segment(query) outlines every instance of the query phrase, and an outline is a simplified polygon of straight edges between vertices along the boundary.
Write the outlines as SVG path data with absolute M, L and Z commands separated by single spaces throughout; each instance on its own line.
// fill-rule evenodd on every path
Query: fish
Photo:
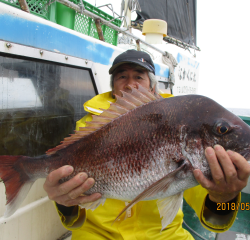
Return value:
M 88 195 L 98 192 L 103 195 L 100 199 L 92 203 L 82 204 L 81 207 L 94 210 L 108 198 L 122 200 L 130 203 L 117 215 L 117 219 L 129 209 L 138 202 L 157 199 L 157 204 L 161 219 L 162 229 L 172 222 L 181 204 L 184 190 L 199 185 L 193 174 L 193 169 L 200 169 L 208 179 L 212 179 L 210 168 L 205 156 L 205 148 L 218 144 L 228 149 L 238 152 L 249 161 L 250 157 L 250 128 L 246 123 L 213 100 L 204 96 L 194 95 L 177 96 L 165 99 L 156 94 L 152 93 L 138 84 L 136 89 L 131 87 L 128 91 L 122 92 L 122 96 L 116 96 L 116 103 L 110 103 L 110 107 L 99 115 L 93 115 L 92 121 L 86 123 L 86 126 L 65 139 L 61 144 L 49 150 L 43 155 L 35 157 L 21 156 L 0 156 L 0 178 L 5 182 L 7 205 L 4 217 L 9 217 L 16 211 L 28 193 L 33 183 L 40 178 L 46 178 L 50 172 L 64 165 L 72 165 L 75 171 L 69 176 L 60 180 L 60 182 L 65 182 L 81 172 L 85 172 L 96 181 L 94 186 L 83 195 Z

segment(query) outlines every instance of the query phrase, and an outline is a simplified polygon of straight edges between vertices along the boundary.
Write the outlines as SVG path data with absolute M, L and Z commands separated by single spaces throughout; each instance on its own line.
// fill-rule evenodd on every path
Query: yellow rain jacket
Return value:
M 124 208 L 126 203 L 122 201 L 113 199 L 107 199 L 104 205 L 101 205 L 93 211 L 91 210 L 80 209 L 80 207 L 75 207 L 72 215 L 66 217 L 57 209 L 63 225 L 67 229 L 72 231 L 72 240 L 84 240 L 88 239 L 95 240 L 107 239 L 118 240 L 122 239 L 127 240 L 157 239 L 158 240 L 164 239 L 173 240 L 191 240 L 193 238 L 189 232 L 182 228 L 183 217 L 183 213 L 180 208 L 172 223 L 168 225 L 161 233 L 161 220 L 157 206 L 157 200 L 147 201 L 142 201 L 134 205 L 128 214 L 128 218 L 124 220 L 121 218 L 113 224 L 119 212 Z M 184 197 L 188 204 L 194 209 L 202 224 L 207 229 L 216 232 L 222 232 L 227 230 L 232 226 L 237 214 L 237 210 L 225 216 L 216 215 L 205 207 L 205 199 L 208 191 L 199 185 L 184 192 Z M 84 109 L 89 113 L 77 122 L 76 129 L 79 130 L 79 127 L 85 127 L 85 121 L 92 121 L 92 114 L 100 115 L 100 108 L 104 109 L 108 109 L 110 105 L 110 102 L 115 102 L 111 95 L 111 92 L 107 92 L 96 96 L 84 104 Z M 162 94 L 163 98 L 172 97 L 172 94 Z M 240 202 L 240 194 L 236 200 Z

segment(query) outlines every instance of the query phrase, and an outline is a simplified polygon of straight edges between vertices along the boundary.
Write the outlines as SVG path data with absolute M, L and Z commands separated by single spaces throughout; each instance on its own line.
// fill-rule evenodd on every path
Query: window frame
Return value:
M 0 40 L 0 56 L 4 56 L 14 58 L 33 61 L 32 60 L 48 64 L 51 63 L 63 66 L 80 69 L 89 71 L 91 80 L 95 91 L 96 95 L 99 94 L 101 88 L 100 88 L 97 74 L 94 62 L 89 60 L 75 57 L 66 55 L 62 53 L 53 52 L 42 49 L 27 46 L 5 41 Z

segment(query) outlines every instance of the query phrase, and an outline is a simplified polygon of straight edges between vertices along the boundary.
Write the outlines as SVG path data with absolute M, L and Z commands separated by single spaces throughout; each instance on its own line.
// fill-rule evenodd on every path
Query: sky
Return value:
M 250 34 L 249 26 L 250 20 L 250 13 L 249 15 L 250 4 L 250 0 L 240 0 L 236 1 L 230 0 L 197 0 L 197 30 L 198 34 L 197 39 L 197 45 L 201 48 L 201 52 L 199 53 L 200 69 L 198 93 L 209 97 L 215 100 L 225 107 L 234 108 L 245 108 L 250 109 L 250 75 L 248 71 L 250 70 L 249 60 L 250 52 L 250 46 L 248 45 Z
M 250 109 L 250 75 L 248 71 L 250 68 L 249 62 L 250 50 L 250 44 L 248 45 L 250 34 L 249 26 L 250 20 L 250 16 L 249 12 L 250 6 L 250 0 L 221 0 L 197 0 L 197 46 L 201 49 L 196 58 L 200 63 L 199 81 L 198 94 L 207 96 L 213 99 L 225 107 L 230 108 L 245 108 Z M 102 0 L 86 0 L 91 4 L 99 6 L 112 2 L 115 12 L 120 13 L 120 1 Z M 185 55 L 190 56 L 188 52 Z M 107 8 L 107 12 L 111 13 Z M 100 8 L 103 10 L 106 8 Z

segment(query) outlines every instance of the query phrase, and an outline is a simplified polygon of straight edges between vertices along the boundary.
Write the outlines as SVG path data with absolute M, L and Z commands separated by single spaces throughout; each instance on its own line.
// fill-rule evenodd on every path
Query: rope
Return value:
M 130 10 L 133 11 L 141 11 L 141 8 L 138 0 L 129 0 L 128 5 Z

